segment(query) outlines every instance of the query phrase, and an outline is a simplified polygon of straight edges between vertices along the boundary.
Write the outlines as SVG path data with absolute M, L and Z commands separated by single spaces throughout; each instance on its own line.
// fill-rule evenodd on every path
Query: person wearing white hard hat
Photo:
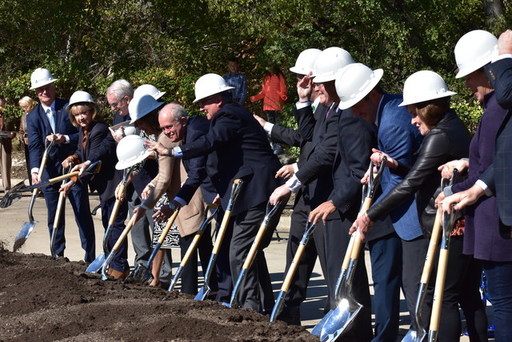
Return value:
M 133 97 L 135 97 L 140 96 L 144 94 L 148 94 L 154 97 L 155 100 L 159 100 L 166 92 L 163 92 L 154 86 L 150 84 L 143 84 L 135 89 Z
M 395 341 L 398 335 L 400 290 L 401 284 L 404 291 L 409 311 L 414 313 L 421 270 L 428 244 L 428 238 L 424 236 L 419 221 L 414 197 L 391 211 L 390 216 L 394 230 L 368 240 L 372 266 L 372 277 L 375 283 L 374 305 L 375 315 L 375 335 L 373 341 Z M 406 108 L 398 106 L 403 100 L 403 96 L 385 93 L 379 86 L 383 73 L 382 69 L 373 70 L 361 63 L 347 65 L 337 76 L 336 87 L 340 100 L 339 108 L 343 110 L 351 109 L 354 115 L 362 118 L 377 128 L 377 148 L 410 167 L 413 163 L 414 153 L 421 144 L 422 137 L 417 129 L 410 122 L 410 116 Z M 385 169 L 381 179 L 382 195 L 386 194 L 404 178 Z
M 117 160 L 115 156 L 116 143 L 110 136 L 108 125 L 104 123 L 96 103 L 89 93 L 80 90 L 74 92 L 67 107 L 71 123 L 79 129 L 79 143 L 75 152 L 62 162 L 62 167 L 84 171 L 92 162 L 101 161 L 102 163 L 100 172 L 94 175 L 86 174 L 81 174 L 79 180 L 72 180 L 63 185 L 60 190 L 68 193 L 74 188 L 80 186 L 89 187 L 92 192 L 97 191 L 100 199 L 101 214 L 103 226 L 106 230 L 115 202 L 115 196 L 114 192 L 117 184 L 121 181 L 122 172 L 114 170 Z M 129 273 L 129 266 L 127 260 L 127 243 L 124 243 L 110 265 L 108 274 L 116 279 L 124 279 Z M 108 242 L 109 249 L 111 249 L 124 229 L 124 222 L 127 216 L 128 208 L 126 201 L 122 202 L 114 222 Z M 94 231 L 91 236 L 85 236 L 86 239 L 94 239 Z
M 78 129 L 72 125 L 66 108 L 69 101 L 56 97 L 55 80 L 47 69 L 39 68 L 31 74 L 31 89 L 34 89 L 40 102 L 27 117 L 27 129 L 29 144 L 30 165 L 33 185 L 62 174 L 62 161 L 76 150 L 78 141 Z M 88 194 L 83 187 L 76 187 L 68 196 L 72 206 L 79 231 L 89 237 L 94 230 L 93 222 L 90 213 Z M 53 229 L 53 224 L 55 217 L 59 195 L 59 185 L 55 185 L 42 188 L 48 212 L 48 228 L 50 235 Z M 64 221 L 58 228 L 59 235 L 55 244 L 55 252 L 57 256 L 63 256 L 65 247 L 64 232 Z M 87 238 L 88 243 L 81 244 L 85 251 L 84 261 L 91 262 L 95 259 L 95 243 Z M 51 140 L 55 144 L 49 149 L 45 170 L 39 170 L 45 147 Z
M 148 194 L 140 207 L 145 208 L 151 208 L 155 207 L 157 199 L 165 193 L 170 200 L 182 207 L 177 217 L 177 224 L 180 235 L 179 243 L 182 259 L 186 254 L 204 217 L 204 212 L 207 204 L 211 204 L 216 196 L 216 192 L 209 178 L 205 177 L 207 156 L 199 156 L 194 158 L 183 160 L 171 158 L 162 153 L 159 157 L 159 175 L 144 189 Z M 166 105 L 159 111 L 158 120 L 162 133 L 158 138 L 158 142 L 154 144 L 156 151 L 164 152 L 180 143 L 192 142 L 207 133 L 209 126 L 208 120 L 201 116 L 194 116 L 190 117 L 182 106 L 176 103 L 171 103 Z M 197 251 L 190 256 L 189 261 L 183 270 L 181 292 L 193 295 L 198 293 L 198 282 Z M 211 229 L 209 224 L 205 229 L 197 247 L 201 260 L 203 270 L 205 273 L 212 250 Z M 165 222 L 171 215 L 166 211 L 170 207 L 162 204 L 153 216 L 155 220 Z M 216 274 L 213 274 L 209 284 L 213 292 L 224 291 L 217 286 Z M 172 165 L 176 165 L 177 171 L 172 170 Z M 230 260 L 226 261 L 222 266 L 226 267 Z M 221 220 L 223 216 L 217 216 L 217 221 Z M 217 260 L 218 265 L 223 261 Z M 178 179 L 181 174 L 181 183 Z M 223 295 L 228 296 L 229 292 Z
M 404 84 L 403 101 L 398 106 L 406 106 L 411 116 L 411 123 L 415 125 L 424 139 L 417 153 L 416 161 L 411 167 L 378 150 L 372 154 L 371 159 L 376 164 L 380 164 L 383 155 L 387 156 L 386 166 L 393 168 L 395 173 L 401 174 L 405 178 L 355 221 L 351 228 L 351 233 L 358 229 L 363 240 L 366 236 L 372 222 L 390 213 L 394 208 L 415 196 L 421 226 L 426 235 L 431 233 L 437 209 L 435 207 L 435 198 L 441 190 L 440 184 L 441 176 L 437 169 L 441 165 L 455 158 L 467 158 L 470 135 L 463 123 L 450 106 L 450 97 L 456 93 L 449 90 L 443 78 L 437 73 L 427 70 L 421 70 L 408 77 Z M 443 319 L 441 325 L 439 335 L 451 341 L 456 331 L 458 341 L 460 334 L 459 300 L 463 284 L 465 265 L 465 258 L 460 258 L 462 250 L 462 229 L 454 229 L 451 239 L 450 248 L 450 271 L 447 273 L 442 310 Z M 432 283 L 426 297 L 422 315 L 423 323 L 428 326 L 432 296 Z
M 201 155 L 212 153 L 212 158 L 216 158 L 216 163 L 207 165 L 207 171 L 220 197 L 222 207 L 226 208 L 230 198 L 232 184 L 235 179 L 241 179 L 243 183 L 242 188 L 232 212 L 232 219 L 234 223 L 230 247 L 230 266 L 233 279 L 237 279 L 243 263 L 248 253 L 265 213 L 265 205 L 271 193 L 279 183 L 274 176 L 281 164 L 270 148 L 264 130 L 247 110 L 238 104 L 232 103 L 230 91 L 232 87 L 228 86 L 220 75 L 211 73 L 202 76 L 195 82 L 195 101 L 210 121 L 210 129 L 206 135 L 195 141 L 169 150 L 173 156 L 188 159 Z M 241 307 L 250 308 L 263 313 L 271 311 L 275 302 L 263 248 L 268 245 L 280 214 L 276 214 L 271 221 L 263 243 L 254 260 L 255 267 L 248 270 L 236 296 L 236 301 Z
M 470 146 L 469 160 L 459 160 L 445 164 L 441 170 L 444 175 L 449 172 L 455 167 L 462 171 L 468 167 L 468 179 L 445 190 L 445 195 L 457 194 L 449 199 L 458 196 L 471 189 L 485 175 L 485 171 L 491 167 L 495 161 L 497 146 L 497 138 L 511 115 L 508 110 L 499 105 L 497 94 L 494 90 L 494 86 L 500 84 L 492 77 L 487 76 L 495 75 L 492 61 L 498 58 L 498 40 L 492 33 L 482 30 L 475 30 L 467 33 L 459 39 L 455 48 L 455 56 L 459 71 L 456 77 L 465 77 L 465 83 L 479 102 L 483 104 L 484 112 Z M 512 259 L 510 252 L 512 245 L 510 234 L 503 234 L 511 229 L 501 220 L 499 213 L 499 199 L 496 195 L 483 198 L 465 209 L 466 221 L 464 239 L 464 253 L 471 255 L 476 259 L 481 261 L 487 280 L 488 299 L 494 307 L 494 336 L 496 341 L 505 341 L 509 339 L 512 332 L 512 323 L 510 319 L 512 312 L 512 302 L 507 292 L 499 290 L 509 288 L 512 283 Z M 485 68 L 494 71 L 490 75 L 486 74 Z M 438 201 L 442 200 L 443 196 L 439 196 Z M 507 178 L 511 175 L 507 171 Z
M 323 237 L 324 225 L 317 225 L 307 245 L 296 274 L 284 302 L 282 310 L 277 319 L 292 325 L 301 325 L 300 306 L 306 298 L 307 289 L 312 270 L 318 255 L 323 274 L 326 274 L 326 266 Z M 286 267 L 284 271 L 288 270 L 298 248 L 306 227 L 308 214 L 312 210 L 311 202 L 317 182 L 315 178 L 304 190 L 299 190 L 296 195 L 290 226 L 290 237 L 287 242 L 286 255 Z M 290 178 L 300 166 L 307 161 L 312 145 L 311 139 L 303 139 L 300 129 L 296 130 L 268 122 L 255 115 L 255 116 L 267 133 L 270 139 L 275 142 L 292 146 L 300 147 L 301 150 L 298 163 L 284 165 L 275 176 L 286 179 Z M 299 54 L 294 66 L 288 69 L 296 74 L 296 82 L 301 82 L 304 77 L 312 72 L 315 59 L 322 51 L 318 49 L 306 49 Z M 314 113 L 319 106 L 318 92 L 312 88 L 310 98 L 311 108 L 301 107 L 300 111 L 310 110 Z M 296 106 L 293 111 L 294 117 L 300 114 Z M 321 105 L 318 112 L 325 112 L 325 106 Z M 331 125 L 335 126 L 334 120 Z

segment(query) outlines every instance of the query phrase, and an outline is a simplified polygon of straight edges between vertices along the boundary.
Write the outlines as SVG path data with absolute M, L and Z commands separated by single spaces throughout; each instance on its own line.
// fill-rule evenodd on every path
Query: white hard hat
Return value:
M 228 86 L 225 81 L 219 74 L 209 73 L 202 76 L 196 81 L 195 86 L 195 100 L 192 102 L 195 103 L 210 96 L 230 90 L 235 88 L 234 87 Z
M 51 74 L 50 71 L 44 68 L 38 68 L 32 72 L 31 77 L 31 90 L 35 89 L 54 82 L 58 79 L 54 79 Z
M 383 70 L 381 69 L 372 70 L 362 63 L 353 63 L 343 68 L 338 74 L 335 85 L 337 93 L 340 98 L 339 108 L 343 110 L 352 107 L 364 98 L 380 81 L 383 75 Z
M 404 106 L 450 96 L 457 94 L 449 90 L 443 78 L 438 74 L 432 71 L 427 70 L 423 70 L 414 73 L 407 78 L 404 84 L 403 93 L 403 102 L 398 106 Z
M 129 113 L 131 119 L 130 123 L 132 124 L 161 106 L 164 102 L 158 102 L 153 96 L 146 94 L 142 94 L 142 95 L 134 97 L 130 102 L 128 107 Z
M 467 33 L 460 38 L 455 47 L 454 50 L 456 62 L 459 70 L 455 78 L 461 78 L 479 69 L 492 61 L 492 59 L 498 55 L 498 39 L 492 34 L 484 30 L 474 30 Z
M 69 113 L 70 108 L 74 105 L 80 103 L 90 103 L 95 104 L 95 102 L 93 98 L 89 93 L 84 91 L 79 90 L 74 92 L 70 98 L 69 103 L 66 109 Z
M 330 81 L 334 81 L 336 79 L 336 75 L 341 69 L 349 64 L 354 63 L 354 61 L 350 54 L 345 50 L 341 48 L 337 47 L 329 47 L 320 53 L 315 60 L 313 67 L 313 73 L 312 77 L 314 77 L 313 82 L 316 83 L 321 83 Z
M 313 67 L 315 60 L 322 51 L 318 49 L 313 48 L 307 49 L 302 51 L 299 55 L 293 67 L 289 68 L 290 71 L 301 75 L 306 75 L 313 71 Z
M 144 94 L 148 94 L 151 95 L 157 100 L 163 96 L 166 92 L 162 92 L 160 91 L 154 86 L 150 84 L 144 84 L 135 89 L 134 94 L 134 98 L 138 95 L 140 96 Z
M 144 142 L 144 138 L 138 135 L 128 135 L 120 140 L 118 144 L 116 149 L 116 153 L 118 160 L 117 164 L 115 166 L 116 169 L 121 170 L 129 167 L 141 162 L 147 158 L 151 153 L 145 146 Z

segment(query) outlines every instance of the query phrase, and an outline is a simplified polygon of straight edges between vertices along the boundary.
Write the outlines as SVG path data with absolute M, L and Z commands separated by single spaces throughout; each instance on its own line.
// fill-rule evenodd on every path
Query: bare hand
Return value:
M 141 196 L 142 199 L 146 199 L 151 193 L 153 191 L 154 187 L 153 185 L 148 184 L 143 190 L 140 196 Z
M 145 209 L 140 206 L 139 206 L 135 208 L 134 207 L 133 214 L 136 218 L 135 217 L 135 222 L 136 222 L 142 218 L 145 214 L 146 213 L 146 209 Z
M 47 141 L 51 141 L 53 140 L 55 144 L 61 144 L 66 142 L 65 136 L 61 134 L 57 133 L 58 134 L 51 134 L 46 137 Z
M 484 190 L 479 186 L 475 184 L 470 189 L 460 192 L 454 194 L 445 198 L 442 202 L 442 207 L 444 212 L 450 213 L 452 209 L 455 210 L 460 210 L 466 207 L 466 206 L 474 204 L 477 200 L 485 194 Z
M 112 136 L 116 142 L 117 143 L 123 138 L 126 136 L 124 131 L 124 127 L 122 125 L 121 127 L 114 131 L 110 126 L 109 129 L 110 131 Z
M 77 171 L 79 172 L 79 176 L 81 176 L 86 169 L 91 165 L 91 161 L 87 161 L 80 164 L 76 165 L 75 165 L 71 171 Z
M 370 230 L 371 226 L 373 223 L 366 213 L 360 215 L 352 225 L 349 231 L 350 234 L 352 234 L 357 230 L 360 234 L 361 240 L 364 240 L 365 238 L 366 233 Z
M 163 156 L 169 155 L 169 149 L 160 143 L 155 141 L 147 140 L 145 140 L 145 144 L 149 150 L 155 151 L 160 155 L 165 155 Z
M 297 82 L 297 91 L 299 99 L 299 101 L 303 102 L 310 101 L 310 97 L 312 92 L 313 87 L 311 75 L 312 73 L 310 72 Z
M 38 184 L 42 181 L 39 178 L 39 174 L 36 172 L 35 172 L 31 174 L 32 182 L 33 185 Z
M 61 185 L 60 189 L 59 187 L 59 192 L 64 192 L 65 195 L 69 195 L 68 194 L 73 186 L 75 184 L 72 182 L 66 182 L 65 184 Z
M 498 49 L 499 55 L 508 54 L 512 54 L 512 30 L 508 29 L 499 36 L 498 43 Z
M 295 172 L 292 164 L 288 164 L 283 166 L 276 172 L 276 174 L 275 178 L 281 178 L 288 179 L 293 176 Z
M 174 213 L 174 210 L 169 207 L 168 205 L 165 205 L 159 208 L 155 208 L 158 210 L 152 215 L 152 217 L 156 222 L 164 222 L 168 220 L 170 216 Z
M 280 187 L 276 188 L 270 197 L 269 202 L 272 205 L 276 205 L 278 201 L 290 196 L 291 192 L 287 185 L 281 185 Z
M 442 202 L 445 198 L 446 197 L 443 191 L 441 191 L 438 195 L 435 200 L 435 207 L 437 208 L 442 205 Z
M 453 160 L 442 165 L 438 167 L 438 171 L 441 171 L 441 174 L 442 178 L 447 179 L 451 179 L 453 172 L 454 169 L 457 169 L 459 173 L 461 173 L 465 171 L 469 166 L 469 161 L 465 159 L 461 159 L 459 160 Z
M 73 158 L 69 157 L 65 159 L 64 159 L 61 164 L 64 169 L 67 169 L 71 167 L 72 164 L 73 166 Z
M 116 200 L 120 201 L 124 201 L 126 196 L 125 193 L 125 186 L 121 184 L 118 184 L 115 190 L 115 196 Z
M 212 204 L 214 204 L 220 206 L 221 204 L 221 199 L 219 194 L 218 193 L 212 202 Z
M 253 116 L 263 128 L 267 122 L 266 120 L 265 120 L 261 117 L 255 114 L 253 114 Z
M 380 166 L 384 157 L 386 157 L 386 164 L 383 166 L 391 168 L 396 168 L 399 164 L 392 158 L 387 154 L 377 149 L 373 148 L 372 149 L 372 154 L 370 158 L 373 164 L 378 167 Z
M 326 220 L 328 216 L 334 212 L 335 212 L 336 208 L 336 207 L 331 200 L 324 202 L 317 207 L 311 212 L 309 216 L 308 221 L 313 223 L 316 224 L 320 218 L 324 222 L 322 223 L 326 224 Z

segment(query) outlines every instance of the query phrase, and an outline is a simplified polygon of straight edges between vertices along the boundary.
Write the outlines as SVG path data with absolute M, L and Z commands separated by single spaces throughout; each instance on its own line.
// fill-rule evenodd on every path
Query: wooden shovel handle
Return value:
M 436 215 L 431 235 L 428 248 L 425 259 L 425 263 L 424 265 L 420 282 L 424 284 L 428 283 L 431 271 L 432 271 L 433 261 L 435 254 L 436 249 L 438 245 L 441 231 L 442 210 L 443 209 L 439 208 Z
M 133 215 L 123 231 L 114 245 L 112 249 L 112 251 L 117 251 L 126 238 L 131 229 L 135 224 L 136 222 L 135 217 L 136 219 L 136 215 Z
M 300 244 L 297 250 L 284 280 L 280 291 L 287 292 L 289 289 L 292 281 L 299 265 L 299 263 L 306 246 L 305 244 Z
M 117 199 L 116 199 L 109 219 L 108 226 L 113 226 L 114 223 L 117 217 L 118 212 L 120 208 L 122 201 Z M 120 183 L 119 185 L 120 189 L 120 193 L 124 193 L 125 189 L 126 186 L 124 184 Z
M 226 231 L 231 215 L 231 210 L 226 210 L 223 217 L 217 236 L 213 249 L 212 254 L 213 254 L 217 255 L 219 251 Z
M 362 240 L 361 240 L 359 231 L 357 231 L 351 235 L 355 235 L 355 237 L 352 248 L 351 255 L 351 259 L 355 260 L 358 259 L 362 244 Z M 364 201 L 359 214 L 358 216 L 360 216 L 366 213 L 366 212 L 370 207 L 372 203 L 373 199 L 370 197 L 365 197 Z
M 180 266 L 184 267 L 188 262 L 188 261 L 193 254 L 196 250 L 198 244 L 203 234 L 204 230 L 199 230 L 195 235 L 193 240 L 187 251 L 180 264 Z
M 59 225 L 60 221 L 60 219 L 63 209 L 66 196 L 67 195 L 63 192 L 60 192 L 57 205 L 57 209 L 55 215 L 53 226 L 54 229 L 57 229 Z
M 439 260 L 434 295 L 434 301 L 433 303 L 429 331 L 438 331 L 439 329 L 440 318 L 441 312 L 441 308 L 443 300 L 444 291 L 446 276 L 448 260 L 449 249 L 440 249 Z
M 171 217 L 169 219 L 166 225 L 162 231 L 161 235 L 158 241 L 159 244 L 163 244 L 168 233 L 176 219 L 179 213 L 179 209 L 175 210 Z
M 244 263 L 242 267 L 244 269 L 249 269 L 251 265 L 258 250 L 260 244 L 265 234 L 267 227 L 266 220 L 264 220 L 260 226 L 260 227 L 253 243 L 251 247 Z

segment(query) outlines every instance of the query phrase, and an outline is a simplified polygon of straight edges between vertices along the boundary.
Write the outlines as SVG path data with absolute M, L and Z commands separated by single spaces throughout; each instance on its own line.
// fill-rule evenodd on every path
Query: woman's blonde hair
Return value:
M 27 112 L 27 113 L 31 111 L 37 106 L 37 102 L 30 97 L 28 96 L 24 96 L 18 101 L 20 108 L 21 106 L 23 110 Z M 22 107 L 26 107 L 26 111 L 24 108 Z
M 98 106 L 94 103 L 82 102 L 83 103 L 79 103 L 72 105 L 69 109 L 69 115 L 70 121 L 73 126 L 77 127 L 79 126 L 73 114 L 76 110 L 81 111 L 83 110 L 92 111 L 92 117 L 91 122 L 97 121 L 101 121 L 103 119 L 102 118 L 99 112 Z

